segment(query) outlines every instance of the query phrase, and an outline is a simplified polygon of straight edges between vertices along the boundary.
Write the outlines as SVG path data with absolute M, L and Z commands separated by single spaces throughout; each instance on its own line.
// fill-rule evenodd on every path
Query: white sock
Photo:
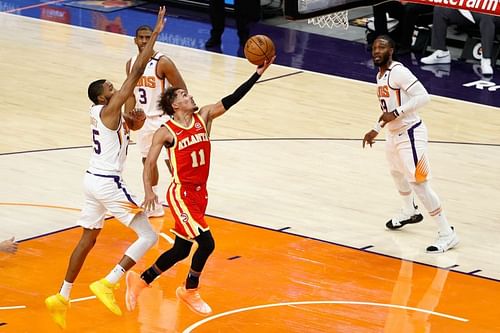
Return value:
M 125 269 L 119 265 L 116 265 L 114 269 L 107 275 L 105 279 L 112 284 L 116 284 L 125 273 Z
M 70 298 L 70 294 L 73 284 L 66 281 L 65 282 L 64 280 L 59 293 L 67 300 L 71 299 Z
M 442 235 L 448 235 L 452 233 L 452 231 L 451 227 L 448 222 L 444 212 L 440 207 L 440 212 L 437 214 L 432 216 L 438 225 L 439 231 Z

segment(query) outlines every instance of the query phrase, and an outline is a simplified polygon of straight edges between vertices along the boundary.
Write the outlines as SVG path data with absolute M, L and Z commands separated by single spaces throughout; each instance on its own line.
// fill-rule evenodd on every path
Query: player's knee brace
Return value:
M 153 246 L 155 245 L 158 239 L 158 235 L 156 233 L 152 228 L 145 214 L 141 213 L 136 215 L 136 216 L 130 224 L 130 228 L 135 231 L 139 238 L 126 250 L 125 254 L 136 262 Z
M 188 257 L 192 246 L 192 242 L 190 242 L 179 237 L 176 237 L 173 248 L 171 249 L 173 257 L 178 261 L 184 260 L 184 259 Z
M 191 268 L 195 271 L 200 272 L 202 271 L 205 264 L 209 257 L 215 249 L 215 242 L 209 230 L 208 232 L 204 232 L 199 236 L 195 238 L 198 244 L 198 248 L 193 256 Z
M 203 233 L 199 236 L 196 239 L 198 243 L 198 250 L 199 250 L 208 257 L 214 250 L 215 248 L 215 242 L 212 236 L 210 231 Z
M 432 212 L 440 208 L 441 204 L 439 198 L 436 193 L 432 189 L 427 181 L 420 183 L 411 183 L 412 187 L 415 192 L 417 196 L 424 206 L 428 212 Z
M 411 187 L 410 185 L 402 173 L 398 171 L 392 170 L 390 172 L 395 184 L 397 188 L 400 193 L 410 193 L 411 191 Z

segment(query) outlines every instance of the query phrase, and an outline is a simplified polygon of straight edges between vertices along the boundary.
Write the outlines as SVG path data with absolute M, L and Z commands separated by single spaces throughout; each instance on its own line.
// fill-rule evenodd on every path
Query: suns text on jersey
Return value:
M 155 76 L 142 76 L 138 81 L 136 85 L 137 87 L 156 88 L 156 80 Z
M 378 86 L 377 95 L 379 97 L 390 97 L 389 92 L 389 87 L 386 85 L 382 86 Z
M 194 144 L 205 141 L 208 141 L 208 138 L 207 133 L 196 133 L 198 134 L 191 135 L 179 141 L 178 149 L 181 150 Z

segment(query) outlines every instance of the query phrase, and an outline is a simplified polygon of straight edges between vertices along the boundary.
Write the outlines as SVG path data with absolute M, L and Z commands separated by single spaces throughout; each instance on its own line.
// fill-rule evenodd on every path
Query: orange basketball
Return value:
M 275 54 L 275 47 L 273 42 L 268 36 L 264 35 L 254 35 L 248 39 L 246 43 L 244 48 L 244 52 L 245 56 L 249 62 L 255 65 L 262 65 L 266 60 L 270 61 Z

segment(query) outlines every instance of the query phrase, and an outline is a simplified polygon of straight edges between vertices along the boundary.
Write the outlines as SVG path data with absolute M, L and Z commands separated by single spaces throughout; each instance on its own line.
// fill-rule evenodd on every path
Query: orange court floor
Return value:
M 212 217 L 208 217 L 216 243 L 216 249 L 209 261 L 201 278 L 201 294 L 214 310 L 212 315 L 205 317 L 197 315 L 176 299 L 175 290 L 184 280 L 189 267 L 190 257 L 166 272 L 141 294 L 135 312 L 127 312 L 124 305 L 125 283 L 123 278 L 115 294 L 124 316 L 116 317 L 93 297 L 88 287 L 90 283 L 105 276 L 117 262 L 134 237 L 133 233 L 114 219 L 108 220 L 98 240 L 72 290 L 72 303 L 67 316 L 67 332 L 121 332 L 338 332 L 386 332 L 395 333 L 418 332 L 500 332 L 498 303 L 500 292 L 496 281 L 398 259 L 277 231 Z M 69 256 L 81 233 L 79 227 L 21 242 L 18 255 L 0 255 L 0 332 L 62 332 L 52 321 L 44 304 L 45 297 L 57 292 L 64 276 Z M 153 219 L 156 229 L 164 233 L 157 244 L 133 269 L 138 272 L 148 267 L 162 252 L 170 247 L 168 226 L 172 225 L 171 214 L 167 211 L 165 217 Z

